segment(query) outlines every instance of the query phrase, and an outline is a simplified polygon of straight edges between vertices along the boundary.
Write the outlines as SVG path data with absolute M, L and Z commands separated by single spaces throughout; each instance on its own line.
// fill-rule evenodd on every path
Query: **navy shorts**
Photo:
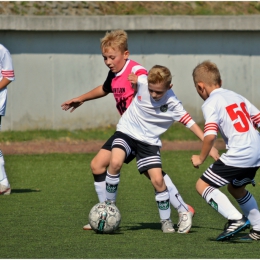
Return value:
M 255 186 L 255 183 L 254 178 L 259 167 L 243 168 L 235 167 L 226 165 L 219 159 L 210 166 L 203 174 L 200 178 L 205 182 L 214 187 L 219 188 L 226 185 L 230 183 L 233 187 L 238 188 L 248 184 L 253 184 L 251 185 Z
M 140 173 L 143 173 L 150 169 L 155 168 L 162 168 L 161 158 L 160 153 L 160 148 L 161 147 L 152 145 L 136 140 L 121 132 L 117 131 L 107 142 L 106 144 L 112 141 L 111 149 L 114 148 L 119 148 L 125 151 L 126 155 L 125 161 L 123 162 L 127 163 L 133 159 L 135 156 L 137 163 L 137 167 Z

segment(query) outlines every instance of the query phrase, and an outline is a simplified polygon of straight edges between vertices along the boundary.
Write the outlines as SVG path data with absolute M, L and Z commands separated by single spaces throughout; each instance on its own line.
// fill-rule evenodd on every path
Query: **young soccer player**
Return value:
M 196 183 L 196 188 L 198 192 L 206 201 L 212 207 L 228 220 L 223 232 L 217 237 L 217 240 L 223 240 L 231 237 L 236 233 L 248 227 L 251 222 L 253 228 L 248 235 L 242 238 L 244 240 L 260 240 L 260 213 L 256 201 L 251 193 L 245 189 L 246 185 L 250 184 L 254 185 L 254 177 L 260 165 L 260 136 L 255 127 L 260 127 L 260 111 L 244 97 L 232 91 L 221 88 L 222 83 L 220 73 L 216 65 L 209 61 L 205 61 L 195 67 L 193 71 L 193 78 L 196 89 L 198 93 L 205 102 L 202 107 L 205 120 L 204 135 L 204 139 L 202 149 L 199 155 L 193 155 L 191 159 L 194 166 L 198 168 L 205 160 L 215 140 L 219 130 L 226 144 L 228 151 L 222 154 L 220 158 L 207 169 Z M 228 185 L 228 190 L 237 201 L 244 215 L 244 216 L 233 206 L 229 200 L 219 189 L 220 187 Z
M 147 70 L 136 62 L 129 59 L 129 53 L 127 41 L 127 35 L 125 31 L 121 30 L 116 30 L 107 33 L 101 40 L 101 49 L 105 64 L 107 65 L 110 70 L 104 84 L 97 87 L 89 92 L 65 102 L 61 106 L 64 111 L 70 110 L 72 112 L 86 101 L 103 97 L 110 93 L 113 93 L 118 111 L 122 115 L 131 103 L 135 93 L 135 91 L 131 84 L 137 82 L 133 78 L 131 83 L 128 79 L 130 74 L 137 76 L 147 75 Z M 94 179 L 94 186 L 100 202 L 106 201 L 106 187 L 105 185 L 106 171 L 110 161 L 112 138 L 106 142 L 98 153 L 91 162 L 91 168 Z M 184 230 L 183 226 L 190 221 L 184 221 L 189 218 L 186 216 L 186 212 L 191 211 L 193 216 L 195 211 L 192 207 L 184 202 L 177 189 L 167 174 L 163 172 L 165 182 L 171 195 L 170 198 L 171 203 L 178 212 L 180 216 L 180 230 Z M 128 163 L 135 158 L 135 154 L 132 154 L 125 163 Z M 86 230 L 90 230 L 91 226 L 88 224 L 83 227 Z M 213 156 L 218 156 L 216 152 Z
M 5 115 L 7 99 L 7 86 L 15 79 L 14 76 L 14 70 L 13 68 L 11 56 L 9 51 L 1 44 L 0 45 L 0 130 L 1 128 L 1 118 Z M 4 159 L 2 151 L 0 149 L 0 195 L 8 195 L 11 193 L 11 189 L 10 184 L 8 180 L 4 165 Z
M 155 198 L 157 202 L 162 226 L 162 231 L 166 233 L 172 233 L 175 231 L 170 217 L 170 209 L 169 202 L 171 198 L 169 191 L 163 177 L 160 153 L 161 142 L 160 135 L 166 131 L 175 121 L 181 122 L 202 140 L 203 138 L 203 132 L 183 107 L 181 103 L 177 98 L 171 88 L 172 86 L 171 81 L 172 77 L 168 68 L 162 66 L 156 65 L 149 71 L 148 78 L 144 75 L 138 77 L 138 90 L 131 104 L 121 118 L 117 126 L 117 130 L 113 136 L 109 139 L 111 144 L 111 157 L 106 176 L 106 198 L 110 201 L 116 201 L 117 189 L 119 182 L 121 168 L 124 162 L 130 158 L 132 153 L 136 154 L 137 165 L 138 169 L 141 174 L 147 172 L 150 178 L 156 192 Z M 178 231 L 180 233 L 188 233 L 191 227 L 192 221 L 192 213 L 186 210 L 182 215 L 186 217 L 182 219 Z

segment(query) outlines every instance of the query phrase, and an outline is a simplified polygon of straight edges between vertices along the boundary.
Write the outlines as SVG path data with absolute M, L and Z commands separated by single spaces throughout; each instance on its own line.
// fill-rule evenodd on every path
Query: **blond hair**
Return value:
M 157 83 L 165 83 L 165 85 L 167 85 L 171 84 L 172 77 L 171 73 L 169 69 L 163 66 L 159 65 L 154 65 L 150 70 L 148 74 L 148 83 L 156 84 Z
M 195 85 L 196 84 L 200 82 L 203 82 L 209 85 L 217 85 L 221 86 L 221 76 L 219 70 L 216 65 L 216 64 L 211 62 L 208 60 L 205 61 L 197 65 L 194 69 L 192 74 Z
M 123 54 L 123 52 L 128 50 L 127 35 L 127 34 L 124 30 L 118 29 L 119 30 L 115 30 L 108 32 L 106 32 L 105 36 L 100 40 L 101 42 L 101 46 L 100 46 L 102 51 L 105 50 L 110 47 L 113 49 L 118 48 Z

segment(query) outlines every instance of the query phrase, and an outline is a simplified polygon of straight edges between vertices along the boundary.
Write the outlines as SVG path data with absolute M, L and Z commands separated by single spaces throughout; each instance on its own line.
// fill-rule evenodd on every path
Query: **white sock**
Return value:
M 156 200 L 158 207 L 160 218 L 161 220 L 170 219 L 171 211 L 169 203 L 169 194 L 168 190 L 166 190 L 162 192 L 156 192 L 155 200 Z
M 252 194 L 248 191 L 247 192 L 247 193 L 243 198 L 237 199 L 237 201 L 240 207 L 244 214 L 249 220 L 254 230 L 259 231 L 260 231 L 260 214 L 258 206 L 256 201 Z
M 168 174 L 164 175 L 164 180 L 168 190 L 170 198 L 170 202 L 174 208 L 179 212 L 177 213 L 186 212 L 188 211 L 188 207 L 186 203 L 183 200 L 176 187 L 173 183 L 169 176 L 167 175 Z
M 116 175 L 111 175 L 107 170 L 106 181 L 106 199 L 114 201 L 116 201 L 117 192 L 118 186 L 120 179 L 120 173 L 119 173 Z
M 106 199 L 106 181 L 101 181 L 103 182 L 94 182 L 95 189 L 99 200 L 99 202 L 104 202 Z
M 209 186 L 203 191 L 202 196 L 207 202 L 207 203 L 220 213 L 221 215 L 227 219 L 233 220 L 237 220 L 242 218 L 243 217 L 241 213 L 234 207 L 225 194 L 220 191 L 220 190 L 215 188 L 211 186 Z
M 2 156 L 2 152 L 0 149 L 0 181 L 2 185 L 9 186 L 9 182 L 7 177 L 4 165 L 5 164 L 3 154 Z

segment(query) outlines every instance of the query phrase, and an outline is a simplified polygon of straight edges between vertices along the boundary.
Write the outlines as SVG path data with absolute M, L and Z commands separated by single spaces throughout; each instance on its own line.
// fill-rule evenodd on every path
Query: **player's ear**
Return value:
M 131 53 L 127 50 L 125 51 L 124 52 L 124 59 L 128 59 L 128 58 L 130 54 Z
M 168 87 L 168 89 L 171 89 L 173 86 L 173 84 L 170 84 Z
M 201 92 L 203 92 L 204 88 L 205 88 L 205 84 L 202 82 L 198 82 L 197 85 L 198 90 Z

